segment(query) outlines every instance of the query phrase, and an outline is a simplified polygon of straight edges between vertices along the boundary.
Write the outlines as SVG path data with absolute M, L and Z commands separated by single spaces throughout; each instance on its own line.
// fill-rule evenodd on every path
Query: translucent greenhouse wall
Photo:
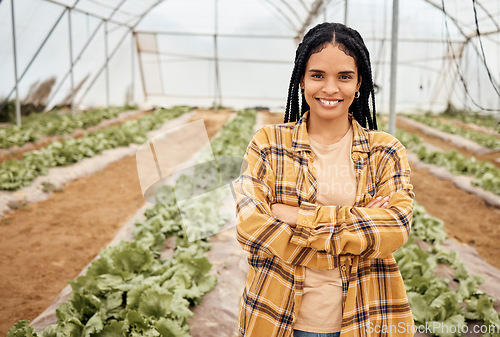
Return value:
M 216 104 L 234 107 L 267 106 L 277 111 L 284 108 L 298 35 L 322 20 L 344 22 L 347 7 L 347 24 L 360 32 L 370 50 L 375 81 L 379 89 L 376 99 L 378 111 L 389 111 L 390 48 L 392 0 L 349 0 L 337 1 L 299 0 L 295 1 L 261 0 L 171 0 L 167 1 L 139 0 L 102 1 L 98 0 L 2 0 L 0 4 L 0 38 L 3 47 L 0 51 L 0 102 L 15 98 L 15 82 L 12 23 L 12 3 L 14 15 L 19 99 L 23 101 L 38 100 L 49 108 L 55 105 L 68 105 L 72 100 L 77 108 L 100 105 L 119 105 L 130 103 L 168 106 L 182 104 L 207 107 Z M 397 92 L 397 111 L 431 110 L 440 111 L 450 102 L 458 107 L 497 113 L 500 108 L 499 84 L 500 80 L 500 1 L 458 1 L 421 0 L 400 2 Z M 45 90 L 37 89 L 43 81 Z

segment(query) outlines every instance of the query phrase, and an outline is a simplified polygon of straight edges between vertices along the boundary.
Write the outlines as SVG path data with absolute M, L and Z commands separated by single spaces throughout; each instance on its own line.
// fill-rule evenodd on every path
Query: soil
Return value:
M 137 173 L 135 156 L 129 156 L 92 175 L 75 180 L 65 185 L 62 192 L 52 194 L 50 198 L 41 202 L 28 204 L 7 214 L 0 221 L 0 272 L 2 276 L 0 283 L 0 335 L 4 336 L 16 321 L 23 319 L 32 320 L 46 308 L 66 285 L 68 280 L 74 279 L 114 237 L 120 229 L 145 203 L 142 195 Z M 220 110 L 217 114 L 212 111 L 198 111 L 189 121 L 204 119 L 209 138 L 215 135 L 232 113 L 230 110 Z
M 418 169 L 410 162 L 412 170 L 410 180 L 414 186 L 415 200 L 424 207 L 430 215 L 445 221 L 445 231 L 448 236 L 476 249 L 479 254 L 491 265 L 500 268 L 500 247 L 497 243 L 500 239 L 500 229 L 498 225 L 500 217 L 500 209 L 489 206 L 481 199 L 474 195 L 458 188 L 450 181 L 437 178 L 426 169 Z

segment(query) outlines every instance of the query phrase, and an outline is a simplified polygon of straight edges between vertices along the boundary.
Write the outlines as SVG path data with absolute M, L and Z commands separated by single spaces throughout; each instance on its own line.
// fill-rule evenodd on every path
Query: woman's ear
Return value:
M 362 81 L 362 77 L 360 76 L 358 76 L 358 81 L 357 85 L 356 90 L 359 91 Z

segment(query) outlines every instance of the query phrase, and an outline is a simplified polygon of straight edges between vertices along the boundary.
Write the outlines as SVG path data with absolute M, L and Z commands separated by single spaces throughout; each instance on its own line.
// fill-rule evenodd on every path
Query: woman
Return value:
M 297 48 L 285 116 L 285 124 L 263 126 L 252 138 L 244 157 L 248 165 L 234 185 L 238 211 L 237 230 L 238 240 L 248 254 L 249 271 L 239 313 L 239 324 L 241 335 L 261 337 L 282 336 L 412 336 L 413 320 L 400 273 L 392 254 L 407 241 L 411 225 L 412 214 L 413 188 L 409 181 L 410 169 L 404 148 L 398 140 L 385 132 L 377 131 L 373 84 L 368 50 L 358 32 L 341 24 L 323 23 L 311 29 Z M 372 100 L 372 115 L 369 108 L 370 95 Z

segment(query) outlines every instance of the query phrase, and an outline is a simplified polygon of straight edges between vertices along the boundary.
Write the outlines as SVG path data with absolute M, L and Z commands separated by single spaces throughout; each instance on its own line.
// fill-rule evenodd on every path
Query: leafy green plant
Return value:
M 469 158 L 462 155 L 456 150 L 441 151 L 430 149 L 418 135 L 414 133 L 410 133 L 400 129 L 396 130 L 396 137 L 404 144 L 406 148 L 410 149 L 416 153 L 419 159 L 423 162 L 444 167 L 453 174 L 470 175 L 475 176 L 471 183 L 496 194 L 500 194 L 500 171 L 495 165 L 488 161 L 481 161 L 477 160 L 473 157 Z M 381 129 L 386 129 L 386 124 L 380 123 Z
M 164 186 L 156 192 L 157 204 L 145 211 L 146 220 L 135 224 L 133 241 L 123 241 L 102 251 L 97 259 L 92 262 L 85 274 L 70 282 L 73 291 L 68 301 L 60 306 L 56 312 L 58 323 L 48 327 L 38 334 L 28 326 L 28 321 L 18 321 L 6 336 L 37 336 L 48 337 L 71 336 L 141 336 L 190 337 L 187 319 L 193 316 L 190 306 L 200 304 L 204 295 L 216 286 L 217 280 L 216 275 L 209 275 L 211 264 L 204 254 L 210 247 L 208 239 L 189 241 L 182 225 L 182 218 L 171 186 Z M 167 237 L 177 237 L 173 257 L 164 259 L 160 255 Z M 235 139 L 236 128 L 231 132 L 225 132 L 224 128 L 213 142 L 226 143 L 228 138 Z M 236 118 L 236 123 L 242 123 L 251 130 L 255 119 L 255 114 L 244 113 L 246 122 Z M 244 130 L 248 137 L 238 139 L 240 149 L 246 147 L 252 131 Z M 217 200 L 207 200 L 207 208 L 217 207 Z M 217 152 L 219 156 L 231 155 L 221 147 Z
M 472 182 L 473 184 L 496 194 L 500 194 L 500 170 L 494 165 L 487 161 L 477 161 L 474 157 L 468 158 L 458 153 L 455 149 L 447 151 L 438 151 L 430 149 L 423 144 L 413 149 L 421 161 L 432 164 L 445 167 L 449 171 L 454 174 L 471 175 L 475 176 Z
M 498 117 L 479 111 L 475 112 L 456 108 L 453 105 L 449 104 L 447 108 L 440 114 L 440 116 L 451 119 L 456 119 L 461 121 L 467 123 L 483 126 L 490 129 L 495 131 L 500 132 L 500 122 Z
M 102 120 L 114 118 L 123 111 L 138 108 L 131 106 L 126 106 L 122 107 L 114 107 L 84 111 L 75 115 L 67 114 L 60 114 L 56 111 L 41 114 L 37 113 L 22 118 L 22 123 L 21 127 L 14 125 L 0 129 L 0 148 L 9 148 L 15 146 L 20 146 L 28 142 L 35 142 L 43 136 L 63 135 L 71 133 L 78 129 L 86 129 L 92 126 L 99 124 Z
M 191 110 L 187 107 L 177 107 L 170 109 L 160 109 L 151 114 L 135 120 L 128 121 L 120 125 L 111 127 L 104 130 L 90 133 L 81 138 L 67 138 L 61 141 L 56 141 L 42 149 L 25 153 L 22 160 L 13 159 L 0 163 L 0 190 L 16 190 L 29 185 L 37 176 L 47 174 L 50 167 L 69 165 L 88 157 L 92 157 L 104 150 L 128 145 L 132 143 L 140 144 L 145 142 L 147 138 L 147 132 L 160 126 L 167 120 L 175 118 Z
M 425 124 L 434 128 L 441 131 L 452 134 L 455 134 L 471 140 L 485 147 L 492 149 L 500 149 L 500 140 L 497 135 L 491 134 L 487 134 L 457 126 L 451 122 L 445 122 L 438 119 L 434 116 L 412 114 L 406 115 L 406 116 L 412 119 Z
M 438 246 L 446 237 L 443 228 L 443 221 L 428 215 L 423 207 L 415 202 L 411 235 L 407 243 L 394 254 L 401 272 L 416 325 L 440 327 L 431 332 L 436 336 L 462 336 L 461 331 L 465 331 L 465 326 L 470 322 L 479 322 L 485 326 L 497 326 L 497 332 L 500 332 L 500 317 L 493 307 L 493 299 L 478 289 L 478 285 L 482 283 L 482 277 L 478 275 L 468 275 L 465 266 L 456 252 L 447 252 Z M 435 270 L 439 263 L 451 265 L 455 277 L 451 280 L 436 275 Z M 417 244 L 418 240 L 432 244 L 427 250 L 420 248 Z M 458 289 L 454 290 L 449 284 L 453 282 L 458 283 Z M 491 337 L 499 337 L 500 333 L 492 333 Z M 457 333 L 449 333 L 454 330 Z

